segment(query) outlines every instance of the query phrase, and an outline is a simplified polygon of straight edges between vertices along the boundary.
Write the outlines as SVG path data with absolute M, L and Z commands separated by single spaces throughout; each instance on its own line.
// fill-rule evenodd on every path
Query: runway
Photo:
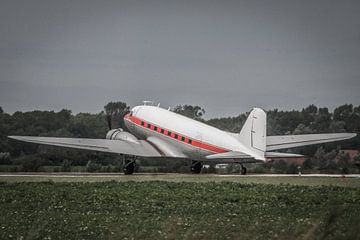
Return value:
M 110 177 L 108 178 L 120 177 L 124 177 L 128 178 L 135 177 L 133 178 L 142 177 L 182 177 L 186 178 L 187 177 L 206 178 L 210 177 L 215 178 L 246 178 L 257 177 L 255 178 L 264 177 L 268 178 L 271 177 L 318 177 L 341 178 L 360 178 L 360 174 L 348 174 L 344 175 L 338 174 L 284 174 L 249 174 L 245 175 L 235 174 L 201 174 L 167 173 L 135 173 L 132 175 L 125 175 L 122 173 L 105 173 L 71 172 L 58 172 L 54 173 L 42 172 L 18 172 L 14 173 L 6 172 L 1 172 L 0 177 L 44 177 L 55 178 L 62 177 L 66 178 L 79 177 L 99 177 L 103 178 Z

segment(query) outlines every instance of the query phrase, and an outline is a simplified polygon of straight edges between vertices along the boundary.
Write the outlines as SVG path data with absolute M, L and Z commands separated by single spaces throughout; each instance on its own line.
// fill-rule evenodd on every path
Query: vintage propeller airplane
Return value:
M 227 132 L 156 106 L 144 101 L 144 105 L 134 107 L 124 118 L 129 133 L 120 128 L 110 130 L 106 135 L 106 139 L 68 138 L 23 136 L 9 136 L 9 138 L 27 142 L 72 148 L 114 153 L 147 158 L 191 159 L 191 172 L 196 173 L 201 172 L 203 162 L 237 163 L 241 165 L 241 174 L 246 174 L 246 169 L 242 164 L 247 163 L 264 162 L 268 159 L 277 158 L 299 157 L 303 155 L 296 154 L 273 152 L 277 150 L 349 139 L 357 135 L 353 133 L 340 133 L 318 134 L 271 136 L 266 136 L 266 114 L 261 108 L 253 108 L 239 134 Z M 124 174 L 133 174 L 136 162 L 134 158 L 126 158 L 123 167 Z

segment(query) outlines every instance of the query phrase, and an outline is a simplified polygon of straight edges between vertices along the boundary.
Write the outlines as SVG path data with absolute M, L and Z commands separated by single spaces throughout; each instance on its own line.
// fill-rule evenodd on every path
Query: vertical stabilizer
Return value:
M 242 144 L 250 149 L 263 159 L 264 157 L 264 153 L 266 150 L 266 113 L 262 109 L 258 108 L 254 108 L 250 113 L 243 127 L 240 132 L 239 136 L 239 140 L 240 140 Z

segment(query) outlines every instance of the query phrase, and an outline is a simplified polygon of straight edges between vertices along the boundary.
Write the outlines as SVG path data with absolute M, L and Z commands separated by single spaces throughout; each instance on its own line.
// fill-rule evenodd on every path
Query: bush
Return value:
M 21 171 L 29 172 L 33 172 L 38 171 L 43 164 L 43 160 L 36 155 L 24 155 L 14 160 L 15 163 L 21 165 Z
M 108 172 L 106 173 L 112 172 L 112 165 L 109 165 L 105 166 L 101 166 L 100 171 L 101 172 Z
M 249 167 L 249 173 L 258 173 L 258 174 L 262 173 L 266 173 L 265 165 L 263 164 L 256 164 L 255 167 L 254 167 L 250 169 Z
M 86 166 L 86 171 L 89 172 L 99 172 L 101 169 L 101 165 L 96 163 L 91 160 L 89 160 Z
M 64 172 L 70 172 L 71 170 L 71 161 L 70 161 L 66 159 L 65 159 L 62 164 L 61 167 L 61 171 Z
M 0 152 L 0 164 L 4 164 L 8 165 L 6 164 L 11 164 L 11 162 L 10 153 L 8 152 Z
M 297 166 L 293 164 L 289 164 L 291 165 L 288 165 L 288 167 L 286 171 L 287 174 L 297 174 L 298 172 L 299 171 Z

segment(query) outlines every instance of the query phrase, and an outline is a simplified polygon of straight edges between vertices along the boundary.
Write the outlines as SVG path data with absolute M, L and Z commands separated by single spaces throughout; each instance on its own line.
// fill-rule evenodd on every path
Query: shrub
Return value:
M 71 161 L 70 161 L 66 159 L 65 159 L 62 164 L 61 167 L 61 171 L 64 172 L 70 172 L 71 170 Z
M 89 172 L 99 172 L 101 169 L 101 165 L 96 163 L 91 160 L 89 160 L 86 166 L 86 171 Z

